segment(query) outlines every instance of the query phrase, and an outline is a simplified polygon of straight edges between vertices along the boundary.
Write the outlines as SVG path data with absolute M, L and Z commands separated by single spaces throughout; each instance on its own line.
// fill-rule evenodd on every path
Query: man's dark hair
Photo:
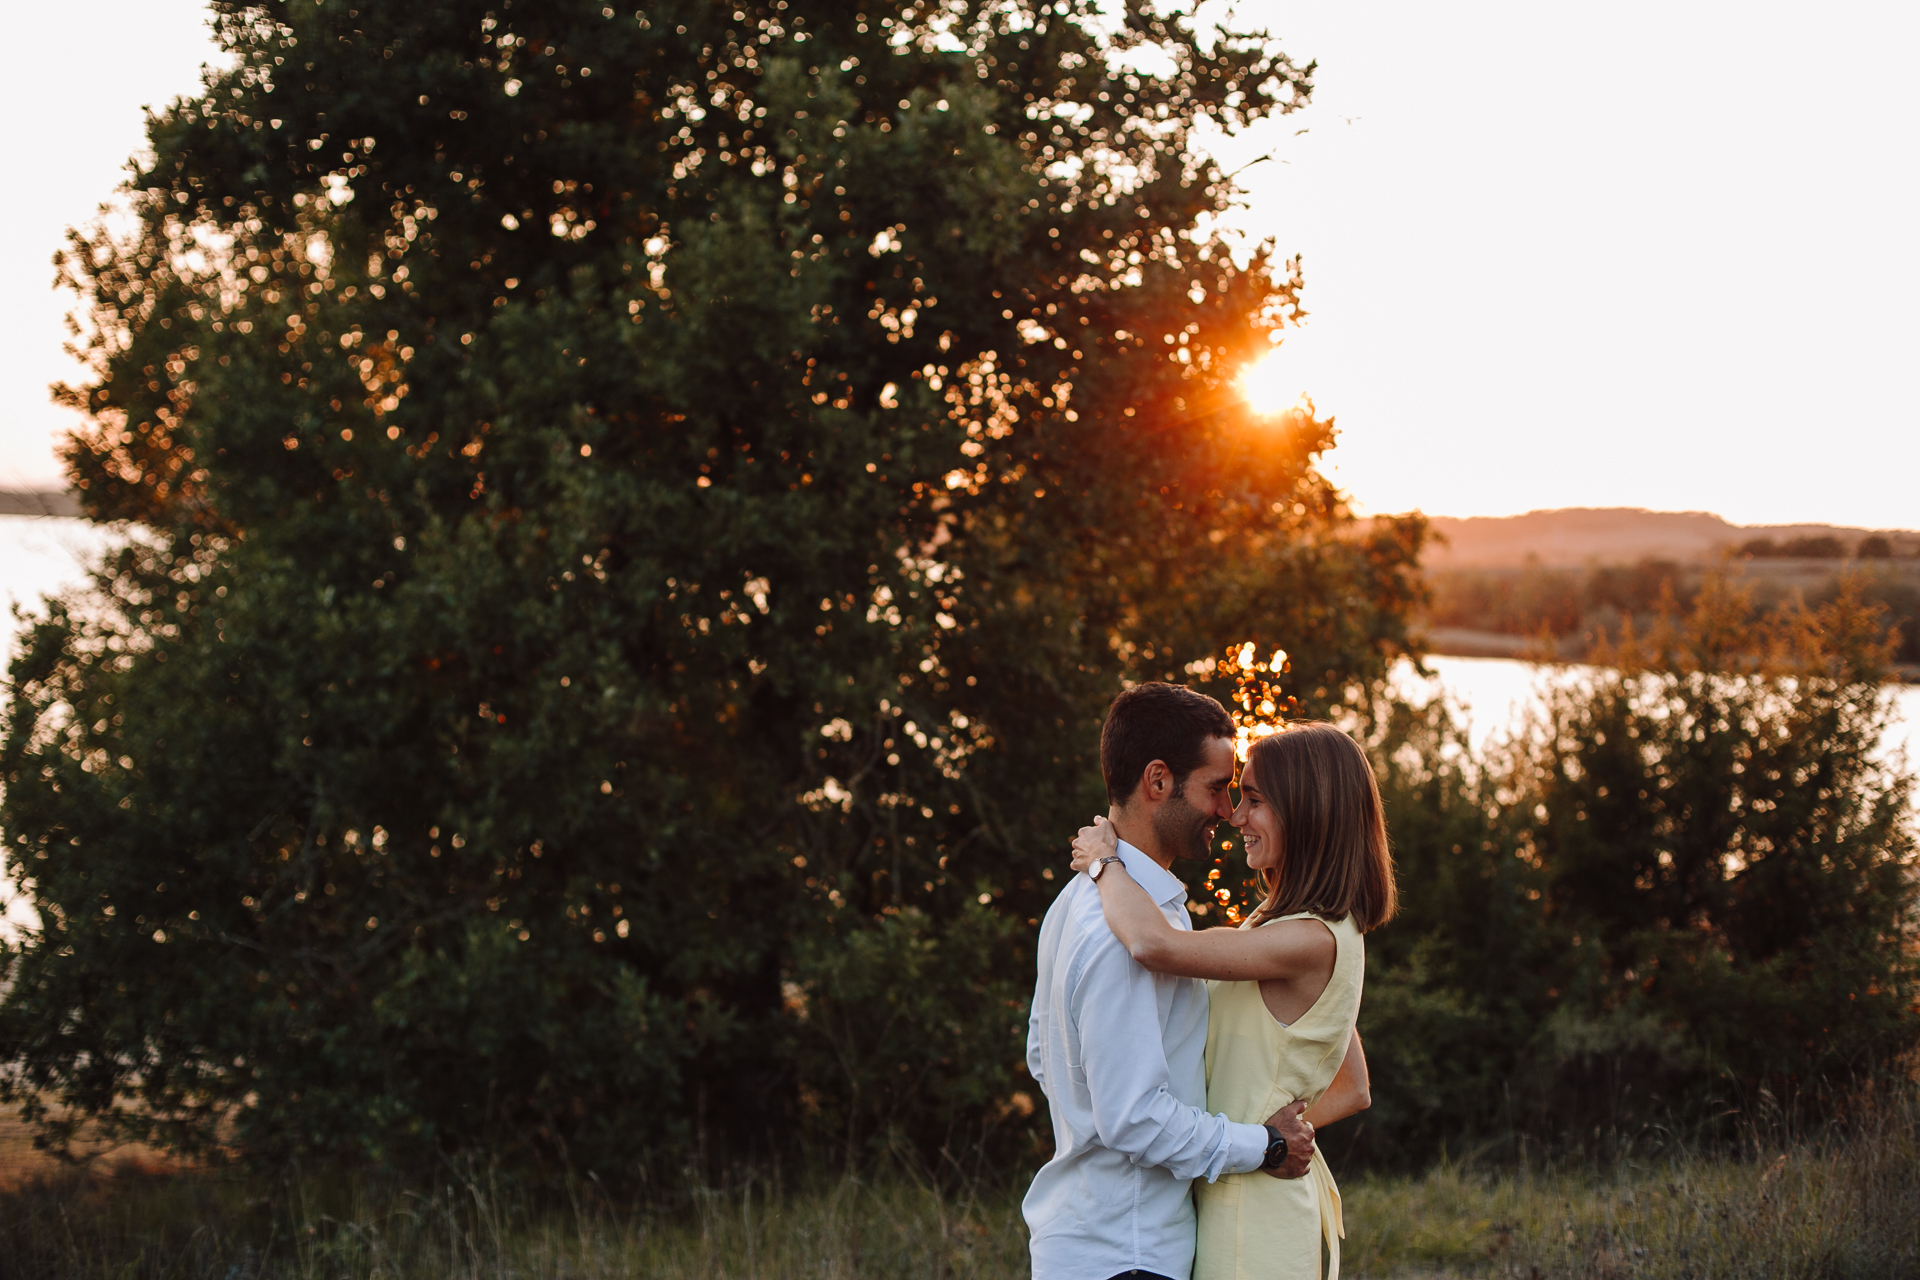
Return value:
M 1131 798 L 1140 785 L 1145 768 L 1157 758 L 1172 772 L 1177 789 L 1202 762 L 1205 743 L 1211 738 L 1234 738 L 1236 729 L 1231 718 L 1219 701 L 1186 687 L 1162 682 L 1146 682 L 1122 693 L 1112 702 L 1101 736 L 1101 766 L 1110 804 L 1121 805 Z

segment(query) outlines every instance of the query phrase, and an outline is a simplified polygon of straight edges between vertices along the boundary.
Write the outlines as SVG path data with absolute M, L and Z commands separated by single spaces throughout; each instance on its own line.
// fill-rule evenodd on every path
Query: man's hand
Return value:
M 1278 1130 L 1287 1142 L 1287 1157 L 1279 1168 L 1265 1171 L 1271 1176 L 1282 1179 L 1298 1179 L 1306 1174 L 1313 1149 L 1314 1135 L 1313 1125 L 1305 1121 L 1303 1114 L 1307 1106 L 1306 1101 L 1295 1101 L 1274 1114 L 1266 1123 Z

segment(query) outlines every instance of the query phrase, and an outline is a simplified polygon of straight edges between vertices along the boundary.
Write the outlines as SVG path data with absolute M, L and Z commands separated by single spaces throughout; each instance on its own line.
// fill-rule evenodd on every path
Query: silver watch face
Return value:
M 1096 860 L 1089 869 L 1088 873 L 1091 880 L 1097 881 L 1107 864 L 1104 861 Z

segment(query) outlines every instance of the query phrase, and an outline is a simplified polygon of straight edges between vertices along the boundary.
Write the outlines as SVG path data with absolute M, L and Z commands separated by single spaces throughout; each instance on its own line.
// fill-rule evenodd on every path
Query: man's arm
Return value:
M 1045 1085 L 1043 1070 L 1042 1031 L 1038 1010 L 1040 1001 L 1038 991 L 1030 1007 L 1029 1029 L 1026 1058 L 1030 1076 L 1044 1089 Z
M 1263 1126 L 1239 1124 L 1179 1101 L 1171 1093 L 1152 976 L 1132 960 L 1117 942 L 1096 947 L 1070 997 L 1070 1013 L 1078 1027 L 1082 1062 L 1100 1142 L 1138 1165 L 1164 1167 L 1176 1178 L 1206 1177 L 1211 1182 L 1223 1174 L 1247 1172 L 1261 1167 L 1269 1137 Z

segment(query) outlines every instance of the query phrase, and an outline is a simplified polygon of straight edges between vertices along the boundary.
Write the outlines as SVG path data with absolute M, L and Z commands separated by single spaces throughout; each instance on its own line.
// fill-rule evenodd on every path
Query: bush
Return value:
M 1553 1140 L 1659 1122 L 1690 1124 L 1763 1095 L 1793 1100 L 1817 1085 L 1897 1076 L 1920 1041 L 1916 982 L 1913 775 L 1875 758 L 1893 709 L 1880 679 L 1890 650 L 1883 613 L 1850 588 L 1819 609 L 1757 618 L 1746 596 L 1715 580 L 1690 612 L 1605 655 L 1612 663 L 1551 683 L 1543 715 L 1502 748 L 1474 761 L 1444 707 L 1399 708 L 1375 742 L 1406 907 L 1371 943 L 1363 1027 L 1377 1084 L 1360 1145 L 1370 1158 L 1417 1161 L 1449 1144 L 1515 1131 Z
M 1851 588 L 1863 599 L 1883 607 L 1892 633 L 1897 637 L 1894 661 L 1905 664 L 1920 664 L 1920 582 L 1899 574 L 1888 565 L 1864 570 L 1850 579 Z M 1839 578 L 1808 595 L 1808 604 L 1818 607 L 1833 601 L 1848 584 Z

